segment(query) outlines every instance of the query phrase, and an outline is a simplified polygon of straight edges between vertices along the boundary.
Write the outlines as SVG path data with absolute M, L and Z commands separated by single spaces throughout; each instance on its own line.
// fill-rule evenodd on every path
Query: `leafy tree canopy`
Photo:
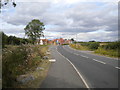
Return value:
M 40 40 L 40 37 L 44 36 L 43 32 L 44 28 L 45 30 L 44 23 L 37 19 L 33 19 L 32 21 L 28 23 L 28 25 L 24 28 L 25 32 L 25 33 L 28 37 L 28 38 L 32 40 L 33 42 L 33 44 L 38 37 Z

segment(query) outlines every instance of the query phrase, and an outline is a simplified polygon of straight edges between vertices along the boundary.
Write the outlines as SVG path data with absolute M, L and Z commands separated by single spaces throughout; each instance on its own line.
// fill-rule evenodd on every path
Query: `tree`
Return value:
M 74 41 L 73 37 L 72 39 L 71 37 L 71 41 Z
M 3 33 L 5 32 L 0 32 L 0 36 L 2 37 L 2 43 L 1 41 L 2 45 L 2 48 L 6 47 L 5 46 L 5 44 L 9 43 L 7 42 L 8 38 L 9 37 L 5 34 Z
M 31 39 L 33 42 L 34 43 L 39 37 L 39 40 L 41 36 L 44 36 L 43 31 L 45 28 L 43 22 L 41 22 L 41 21 L 37 19 L 33 19 L 32 21 L 28 23 L 28 25 L 24 28 L 25 32 L 25 36 L 26 34 L 30 40 Z
M 88 42 L 97 42 L 93 40 L 91 41 Z

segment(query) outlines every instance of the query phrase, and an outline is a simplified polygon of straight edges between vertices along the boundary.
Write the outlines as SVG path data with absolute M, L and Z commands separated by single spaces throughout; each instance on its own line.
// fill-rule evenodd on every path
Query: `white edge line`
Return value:
M 103 64 L 105 64 L 107 63 L 94 59 L 93 60 Z
M 75 55 L 79 55 L 80 54 L 74 53 Z
M 64 45 L 63 47 L 64 49 L 70 53 L 71 53 L 71 52 L 66 49 Z M 75 53 L 72 53 L 73 54 L 78 55 L 80 54 Z
M 114 68 L 120 69 L 120 67 L 116 67 Z
M 76 55 L 80 55 L 79 54 L 71 52 L 65 48 L 65 46 L 62 47 L 68 52 Z
M 56 49 L 59 54 L 67 60 L 73 67 L 79 76 L 80 77 L 87 88 L 90 88 L 86 82 L 83 77 L 77 69 L 72 63 L 69 59 L 64 56 L 59 52 L 58 51 L 58 49 Z

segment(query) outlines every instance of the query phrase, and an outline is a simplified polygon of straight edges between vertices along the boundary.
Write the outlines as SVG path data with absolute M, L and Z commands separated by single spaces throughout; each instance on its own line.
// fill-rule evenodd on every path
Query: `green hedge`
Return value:
M 117 42 L 111 42 L 106 45 L 102 45 L 101 48 L 108 50 L 112 50 L 110 49 L 115 50 L 120 49 L 120 41 L 115 41 Z
M 99 45 L 100 46 L 99 42 L 85 42 L 80 44 L 83 46 L 87 46 L 89 49 L 94 50 L 98 49 Z
M 0 32 L 0 34 L 2 37 L 2 48 L 4 48 L 6 44 L 7 45 L 16 45 L 27 44 L 25 43 L 29 44 L 27 43 L 32 43 L 32 41 L 28 39 L 19 38 L 14 36 L 8 36 L 2 32 Z

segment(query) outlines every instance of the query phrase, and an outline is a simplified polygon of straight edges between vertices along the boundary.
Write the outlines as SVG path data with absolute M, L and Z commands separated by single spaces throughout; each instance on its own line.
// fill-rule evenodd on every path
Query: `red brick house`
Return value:
M 52 44 L 55 45 L 56 45 L 69 44 L 73 42 L 70 40 L 65 39 L 61 38 L 59 39 L 55 39 L 51 40 L 45 39 L 41 39 L 37 41 L 37 44 L 44 45 L 51 44 L 52 46 Z
M 49 42 L 49 40 L 47 39 L 39 39 L 41 40 L 37 40 L 37 44 L 43 45 L 47 45 Z

